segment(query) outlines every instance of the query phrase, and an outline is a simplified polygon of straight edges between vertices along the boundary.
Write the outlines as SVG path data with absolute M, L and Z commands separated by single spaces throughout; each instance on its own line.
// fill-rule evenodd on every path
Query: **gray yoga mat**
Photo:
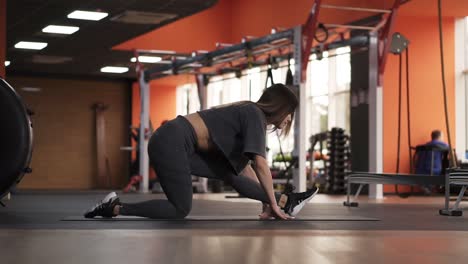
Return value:
M 197 216 L 193 215 L 189 215 L 186 219 L 152 219 L 139 217 L 129 216 L 120 216 L 113 218 L 102 218 L 98 217 L 94 218 L 85 218 L 82 216 L 69 216 L 62 219 L 62 221 L 275 221 L 273 220 L 261 220 L 254 216 L 229 216 L 209 215 Z M 299 216 L 294 219 L 289 221 L 380 221 L 380 219 L 360 216 Z

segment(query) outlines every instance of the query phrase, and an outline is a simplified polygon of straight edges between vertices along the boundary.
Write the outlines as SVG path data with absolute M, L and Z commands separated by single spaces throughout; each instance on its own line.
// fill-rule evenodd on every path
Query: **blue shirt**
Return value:
M 440 175 L 442 171 L 442 161 L 444 152 L 448 150 L 449 146 L 444 142 L 437 140 L 433 140 L 426 143 L 425 146 L 431 146 L 439 148 L 432 151 L 422 151 L 417 154 L 417 158 L 416 171 L 417 174 L 422 174 L 431 175 L 431 163 L 433 164 L 432 169 L 432 175 Z

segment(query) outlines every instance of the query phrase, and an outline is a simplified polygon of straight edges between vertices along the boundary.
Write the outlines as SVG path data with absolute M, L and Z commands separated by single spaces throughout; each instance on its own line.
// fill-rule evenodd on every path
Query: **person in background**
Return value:
M 443 140 L 443 133 L 439 130 L 434 130 L 431 134 L 431 141 L 427 142 L 424 146 L 434 147 L 436 148 L 433 152 L 429 151 L 423 151 L 422 153 L 418 153 L 418 159 L 416 167 L 416 174 L 423 174 L 430 175 L 432 170 L 432 175 L 440 175 L 442 171 L 442 162 L 444 151 L 448 150 L 449 146 Z M 432 163 L 432 168 L 430 167 Z M 434 154 L 434 156 L 431 155 Z
M 427 142 L 424 146 L 429 147 L 427 150 L 421 151 L 417 153 L 416 170 L 416 174 L 433 175 L 441 175 L 442 171 L 443 161 L 444 156 L 450 147 L 444 141 L 443 133 L 439 130 L 433 130 L 431 133 L 431 141 Z M 421 186 L 425 194 L 431 194 L 433 186 Z

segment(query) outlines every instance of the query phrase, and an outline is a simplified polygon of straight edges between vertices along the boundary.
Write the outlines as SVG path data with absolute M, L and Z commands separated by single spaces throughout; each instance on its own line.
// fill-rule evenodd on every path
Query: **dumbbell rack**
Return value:
M 344 193 L 346 189 L 346 176 L 349 171 L 351 162 L 350 155 L 349 136 L 345 134 L 344 130 L 340 128 L 332 128 L 329 134 L 328 140 L 327 147 L 329 151 L 329 159 L 326 163 L 327 170 L 328 174 L 326 178 L 327 182 L 325 187 L 325 191 L 329 193 Z

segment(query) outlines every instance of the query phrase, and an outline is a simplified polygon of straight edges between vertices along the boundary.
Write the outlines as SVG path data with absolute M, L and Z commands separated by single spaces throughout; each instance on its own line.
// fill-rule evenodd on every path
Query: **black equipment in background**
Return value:
M 351 153 L 350 151 L 349 136 L 345 134 L 344 129 L 335 127 L 330 130 L 328 141 L 329 159 L 327 163 L 327 182 L 325 190 L 326 192 L 335 194 L 340 193 L 344 193 L 346 189 L 347 178 L 345 177 L 350 170 L 351 159 L 350 158 Z
M 13 187 L 21 180 L 25 173 L 33 172 L 29 166 L 32 156 L 33 134 L 32 123 L 30 117 L 33 113 L 25 107 L 20 97 L 12 87 L 4 80 L 0 78 L 0 121 L 1 125 L 0 140 L 0 199 L 4 197 L 9 191 Z

